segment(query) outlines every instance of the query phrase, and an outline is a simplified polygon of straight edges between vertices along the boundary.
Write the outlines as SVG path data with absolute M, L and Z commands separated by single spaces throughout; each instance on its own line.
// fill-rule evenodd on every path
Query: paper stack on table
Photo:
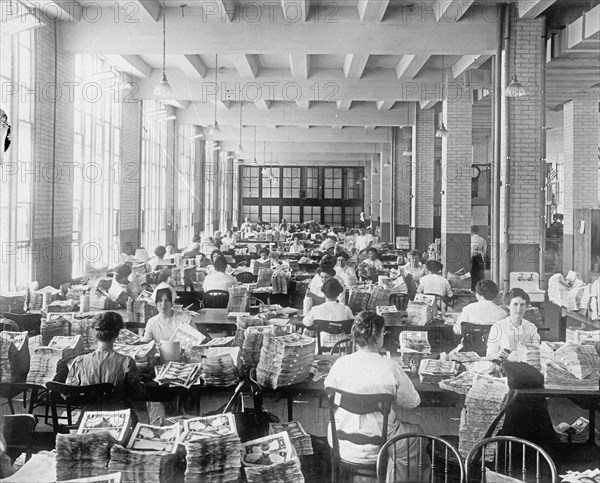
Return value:
M 422 359 L 420 363 L 419 372 L 420 381 L 423 383 L 439 384 L 439 382 L 445 379 L 449 379 L 455 376 L 458 369 L 458 365 L 456 362 L 450 361 L 445 362 L 431 359 Z
M 70 323 L 71 315 L 58 313 L 47 313 L 45 318 L 41 322 L 40 330 L 42 342 L 41 341 L 42 346 L 47 346 L 54 336 L 66 336 L 70 335 Z
M 138 423 L 135 428 L 131 437 L 127 445 L 128 449 L 143 451 L 162 451 L 171 453 L 175 453 L 177 449 L 179 434 L 179 425 L 175 424 L 170 426 L 154 426 L 142 423 Z
M 170 361 L 168 363 L 162 366 L 154 380 L 160 384 L 169 384 L 182 387 L 189 389 L 196 381 L 197 376 L 200 374 L 200 364 L 188 364 Z
M 23 375 L 29 372 L 30 361 L 28 332 L 14 332 L 4 331 L 0 333 L 0 383 L 8 383 L 16 381 Z
M 102 432 L 108 432 L 113 439 L 117 442 L 124 444 L 130 433 L 131 413 L 130 409 L 116 411 L 88 411 L 84 412 L 83 416 L 78 428 L 77 433 L 79 435 Z
M 108 467 L 108 472 L 121 472 L 121 483 L 155 482 L 164 483 L 171 483 L 175 479 L 177 455 L 164 451 L 143 451 L 127 449 L 120 445 L 113 445 L 110 451 L 110 461 Z
M 486 376 L 476 375 L 473 381 L 473 384 L 466 397 L 459 428 L 459 452 L 464 458 L 469 452 L 483 437 L 488 428 L 498 414 L 507 399 L 510 390 L 505 380 Z M 499 425 L 498 430 L 501 429 Z
M 464 372 L 459 375 L 455 377 L 448 379 L 443 380 L 439 382 L 439 387 L 442 389 L 460 394 L 466 395 L 472 386 L 475 374 L 470 372 Z
M 83 347 L 84 351 L 89 350 L 95 350 L 97 347 L 97 342 L 95 324 L 93 318 L 98 312 L 87 312 L 85 313 L 74 313 L 70 321 L 71 327 L 70 335 L 79 335 L 82 337 Z
M 256 366 L 260 359 L 261 350 L 263 345 L 263 338 L 265 334 L 272 335 L 274 334 L 274 328 L 271 324 L 266 326 L 255 326 L 249 327 L 244 330 L 244 340 L 242 346 L 242 357 L 245 365 L 252 366 Z
M 96 433 L 78 435 L 60 434 L 56 434 L 56 466 L 57 480 L 59 481 L 77 478 L 83 478 L 101 475 L 109 473 L 107 469 L 109 454 L 109 449 L 112 444 L 112 438 L 108 432 L 94 432 Z
M 315 352 L 316 340 L 299 334 L 292 334 L 283 336 L 275 336 L 265 335 L 257 370 L 257 376 L 259 384 L 274 389 L 300 382 L 308 379 Z
M 304 477 L 301 470 L 300 463 L 287 432 L 281 432 L 242 444 L 242 461 L 248 483 L 304 482 Z
M 189 354 L 191 347 L 202 345 L 208 338 L 194 327 L 187 324 L 180 324 L 173 335 L 170 340 L 172 342 L 180 342 L 180 349 Z
M 62 351 L 62 359 L 70 359 L 82 354 L 83 352 L 83 342 L 81 336 L 54 336 L 48 345 L 49 348 L 57 349 Z
M 567 473 L 563 475 L 559 475 L 562 479 L 562 483 L 600 483 L 600 468 L 593 469 L 595 470 L 588 469 L 582 472 L 578 471 L 567 471 Z
M 235 423 L 233 414 L 227 413 L 222 415 L 196 418 L 184 421 L 184 431 L 180 438 L 180 442 L 185 445 L 187 466 L 185 476 L 185 483 L 194 483 L 200 481 L 238 482 L 240 477 L 242 447 Z
M 540 344 L 535 344 L 517 343 L 517 357 L 519 362 L 524 362 L 534 367 L 539 371 L 541 371 L 540 354 Z
M 134 359 L 137 367 L 141 370 L 147 369 L 155 363 L 158 353 L 155 341 L 151 341 L 144 344 L 136 345 L 132 345 L 115 343 L 113 348 L 115 352 L 128 356 Z
M 461 363 L 467 363 L 474 362 L 482 360 L 482 357 L 474 351 L 470 351 L 466 352 L 453 352 L 449 353 L 449 359 Z
M 269 423 L 269 434 L 274 434 L 282 432 L 287 432 L 291 442 L 299 456 L 308 455 L 313 455 L 313 449 L 310 435 L 306 432 L 300 422 L 296 421 L 290 421 L 292 422 L 276 423 Z
M 542 345 L 542 353 L 547 352 L 542 365 L 544 377 L 544 387 L 548 389 L 594 391 L 598 391 L 599 387 L 600 373 L 600 357 L 593 346 L 589 345 L 579 345 L 570 343 L 562 344 L 551 352 L 545 347 L 545 342 Z
M 583 379 L 595 372 L 600 371 L 600 357 L 593 346 L 589 345 L 580 345 L 568 343 L 554 352 L 554 361 L 570 372 L 579 379 Z
M 140 335 L 133 332 L 127 329 L 121 329 L 115 343 L 123 345 L 137 345 L 143 343 L 143 339 Z
M 32 355 L 30 363 L 30 368 L 26 381 L 28 384 L 45 385 L 46 382 L 52 381 L 58 372 L 59 366 L 63 360 L 63 350 L 43 346 L 35 349 Z
M 433 309 L 431 305 L 425 302 L 421 302 L 409 301 L 406 311 L 407 315 L 407 324 L 411 325 L 415 325 L 422 326 L 430 324 L 433 320 Z

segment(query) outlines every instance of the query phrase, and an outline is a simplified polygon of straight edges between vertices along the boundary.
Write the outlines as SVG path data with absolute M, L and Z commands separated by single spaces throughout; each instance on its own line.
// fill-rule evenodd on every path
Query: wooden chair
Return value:
M 229 292 L 224 290 L 210 290 L 204 293 L 203 304 L 205 308 L 227 308 L 228 303 L 229 299 Z
M 18 324 L 14 321 L 10 319 L 5 318 L 1 318 L 3 319 L 0 319 L 0 332 L 5 331 L 10 331 L 19 332 L 20 330 Z
M 438 436 L 416 433 L 407 433 L 395 437 L 385 443 L 378 454 L 377 463 L 377 478 L 379 483 L 387 483 L 387 468 L 390 451 L 395 460 L 396 449 L 401 447 L 398 443 L 405 443 L 405 454 L 409 454 L 412 440 L 417 442 L 416 448 L 418 465 L 416 467 L 409 465 L 411 461 L 407 460 L 406 470 L 407 474 L 400 480 L 394 467 L 392 481 L 425 481 L 424 478 L 431 472 L 431 481 L 448 481 L 450 476 L 455 476 L 458 469 L 459 479 L 452 479 L 461 483 L 465 482 L 465 470 L 463 462 L 457 449 L 448 441 Z M 439 453 L 443 455 L 442 459 L 429 457 Z M 441 468 L 437 465 L 441 462 Z M 426 458 L 429 462 L 425 462 Z
M 238 281 L 239 282 L 245 284 L 250 284 L 256 282 L 257 278 L 253 273 L 249 272 L 241 272 L 235 275 L 235 276 Z
M 6 454 L 14 461 L 22 453 L 26 453 L 26 460 L 29 460 L 33 452 L 35 436 L 35 429 L 38 422 L 37 418 L 33 415 L 29 414 L 20 414 L 16 415 L 4 415 L 4 426 L 3 433 L 7 445 Z
M 87 406 L 101 406 L 108 400 L 114 389 L 113 384 L 105 383 L 83 386 L 69 385 L 52 381 L 45 384 L 50 393 L 50 401 L 52 413 L 53 429 L 55 433 L 64 432 L 65 430 L 74 429 L 78 427 L 83 415 L 83 409 Z M 59 425 L 58 407 L 66 406 L 67 414 L 67 425 Z M 80 408 L 81 412 L 76 423 L 73 422 L 72 411 L 75 408 Z
M 327 321 L 318 319 L 314 321 L 314 329 L 316 333 L 317 347 L 318 355 L 323 353 L 320 336 L 322 331 L 323 332 L 334 335 L 338 334 L 342 334 L 349 335 L 353 324 L 355 319 L 351 319 L 340 321 Z
M 539 446 L 527 440 L 508 436 L 499 436 L 485 439 L 476 444 L 469 453 L 465 461 L 466 475 L 466 482 L 477 481 L 486 482 L 486 470 L 491 471 L 515 478 L 519 478 L 523 481 L 531 481 L 535 478 L 536 483 L 543 481 L 554 483 L 558 481 L 555 463 L 547 452 Z M 542 474 L 542 459 L 549 471 Z M 491 462 L 487 464 L 493 468 L 486 468 L 486 459 L 490 459 L 488 448 L 491 453 Z
M 466 322 L 461 322 L 462 346 L 461 352 L 473 351 L 483 357 L 485 357 L 487 350 L 487 344 L 491 327 L 491 325 L 483 325 Z
M 351 336 L 337 342 L 333 345 L 331 349 L 330 354 L 334 355 L 337 351 L 341 356 L 342 354 L 346 355 L 355 352 L 355 346 Z
M 27 331 L 30 337 L 40 334 L 40 329 L 42 316 L 38 313 L 15 314 L 15 313 L 6 312 L 2 315 L 5 319 L 9 319 L 17 323 L 19 327 L 19 331 Z
M 329 405 L 329 412 L 333 447 L 331 451 L 331 481 L 336 482 L 338 476 L 345 471 L 356 475 L 374 477 L 378 471 L 376 461 L 369 463 L 355 463 L 343 460 L 340 455 L 339 446 L 339 440 L 350 441 L 359 445 L 364 445 L 368 444 L 382 446 L 387 442 L 388 421 L 391 408 L 395 396 L 391 394 L 376 394 L 372 395 L 354 394 L 332 388 L 326 388 Z M 347 433 L 343 431 L 338 431 L 336 424 L 336 412 L 339 407 L 353 414 L 364 415 L 380 412 L 383 416 L 382 435 L 368 436 L 358 433 Z

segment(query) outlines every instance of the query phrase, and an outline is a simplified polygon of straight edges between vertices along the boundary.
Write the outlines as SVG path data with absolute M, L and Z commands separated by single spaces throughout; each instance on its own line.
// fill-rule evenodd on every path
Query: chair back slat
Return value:
M 518 473 L 518 469 L 514 467 L 519 465 L 518 451 L 520 451 L 521 480 L 526 481 L 532 478 L 532 463 L 535 458 L 535 481 L 547 481 L 551 483 L 556 483 L 558 479 L 556 467 L 552 459 L 545 450 L 530 441 L 509 436 L 498 436 L 484 439 L 475 445 L 467 456 L 465 465 L 467 481 L 472 481 L 472 467 L 474 462 L 481 461 L 478 465 L 481 476 L 481 481 L 485 481 L 486 465 L 485 450 L 489 448 L 494 450 L 493 463 L 493 471 L 499 473 L 503 466 L 503 475 L 512 476 L 513 472 Z M 550 474 L 542 474 L 541 460 L 544 460 Z M 503 464 L 498 461 L 503 459 Z
M 340 321 L 330 321 L 319 319 L 314 320 L 314 329 L 316 333 L 317 343 L 317 350 L 318 354 L 322 354 L 321 339 L 321 332 L 323 332 L 334 335 L 339 334 L 344 334 L 349 335 L 354 321 L 355 320 L 351 319 Z
M 204 293 L 203 301 L 204 307 L 209 308 L 227 308 L 228 303 L 229 299 L 229 292 L 222 290 L 210 290 Z
M 385 443 L 378 454 L 377 465 L 377 478 L 379 483 L 385 483 L 389 481 L 441 481 L 442 476 L 447 483 L 449 477 L 454 478 L 458 475 L 460 483 L 465 482 L 465 470 L 463 461 L 457 449 L 453 447 L 451 443 L 440 437 L 421 433 L 406 433 L 394 437 Z M 400 448 L 405 449 L 400 459 L 404 466 L 405 475 L 398 475 L 396 462 L 398 458 L 397 452 Z M 444 448 L 444 452 L 438 451 L 444 457 L 437 464 L 434 456 L 439 445 Z M 388 460 L 394 463 L 394 467 L 388 472 Z M 450 464 L 459 466 L 450 470 Z M 392 477 L 388 479 L 388 473 L 392 473 Z

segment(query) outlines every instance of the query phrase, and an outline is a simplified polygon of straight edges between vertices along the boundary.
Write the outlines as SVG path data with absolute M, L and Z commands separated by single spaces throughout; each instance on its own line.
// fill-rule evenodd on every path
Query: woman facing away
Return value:
M 363 311 L 357 315 L 351 331 L 351 335 L 358 349 L 355 353 L 340 357 L 333 365 L 325 381 L 325 388 L 332 388 L 355 394 L 390 394 L 394 396 L 388 423 L 388 439 L 401 434 L 412 432 L 422 432 L 421 426 L 404 421 L 407 410 L 417 407 L 420 403 L 420 397 L 410 380 L 397 362 L 380 355 L 378 351 L 383 346 L 384 330 L 384 319 L 372 312 Z M 336 430 L 348 433 L 359 433 L 365 436 L 381 436 L 382 430 L 383 416 L 380 412 L 363 415 L 353 414 L 339 407 L 336 413 Z M 407 481 L 408 467 L 416 468 L 418 464 L 417 457 L 417 443 L 414 439 L 408 450 L 404 444 L 398 446 L 394 458 L 388 462 L 388 481 Z M 359 445 L 347 440 L 339 440 L 340 457 L 346 461 L 360 463 L 372 463 L 376 461 L 380 447 L 372 444 Z M 332 447 L 331 429 L 328 429 L 328 441 Z M 429 481 L 429 474 L 424 474 L 424 481 Z

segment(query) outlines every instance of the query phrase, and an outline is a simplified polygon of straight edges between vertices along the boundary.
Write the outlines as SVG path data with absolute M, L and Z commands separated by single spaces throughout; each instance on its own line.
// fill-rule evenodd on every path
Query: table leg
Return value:
M 589 435 L 586 444 L 590 445 L 595 446 L 596 426 L 596 407 L 589 407 L 589 424 L 588 429 Z
M 559 321 L 559 326 L 558 331 L 559 341 L 566 341 L 566 339 L 567 317 L 562 315 L 561 314 Z
M 292 393 L 288 393 L 287 398 L 288 421 L 289 422 L 293 421 L 293 410 L 294 396 Z

